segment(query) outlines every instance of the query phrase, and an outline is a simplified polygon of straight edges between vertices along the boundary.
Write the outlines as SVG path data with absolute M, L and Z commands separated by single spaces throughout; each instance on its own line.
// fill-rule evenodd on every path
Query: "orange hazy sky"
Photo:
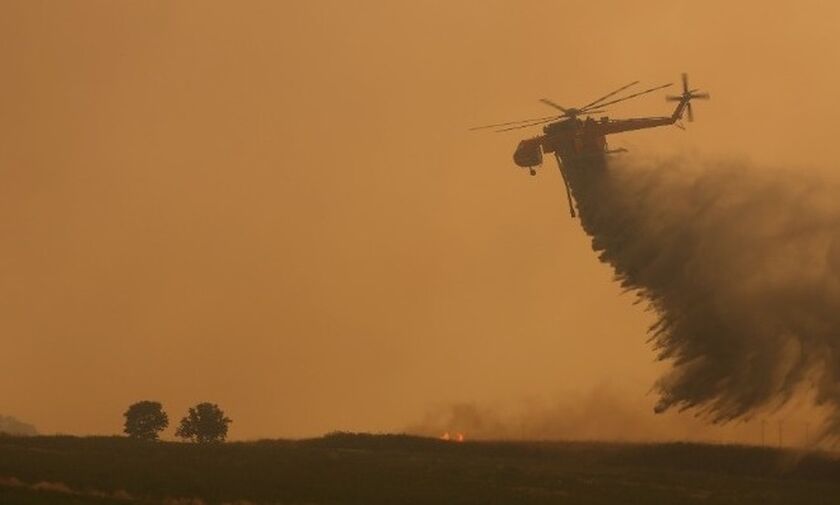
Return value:
M 653 317 L 611 281 L 611 270 L 598 262 L 577 220 L 570 220 L 557 168 L 547 163 L 535 179 L 513 165 L 510 155 L 519 139 L 538 130 L 500 134 L 467 132 L 468 126 L 551 114 L 537 99 L 544 96 L 574 107 L 635 79 L 651 85 L 677 80 L 683 70 L 713 98 L 694 107 L 697 119 L 686 131 L 673 128 L 636 132 L 609 140 L 634 155 L 675 152 L 747 158 L 771 167 L 833 168 L 840 98 L 840 8 L 836 2 L 769 2 L 417 1 L 6 1 L 0 11 L 0 413 L 20 417 L 47 433 L 118 434 L 126 405 L 141 399 L 161 400 L 173 419 L 199 400 L 218 402 L 233 420 L 233 438 L 316 435 L 330 430 L 397 431 L 423 417 L 433 406 L 456 402 L 494 403 L 569 397 L 612 383 L 647 413 L 655 399 L 645 395 L 660 370 L 644 334 Z M 613 117 L 672 112 L 658 93 L 610 110 Z

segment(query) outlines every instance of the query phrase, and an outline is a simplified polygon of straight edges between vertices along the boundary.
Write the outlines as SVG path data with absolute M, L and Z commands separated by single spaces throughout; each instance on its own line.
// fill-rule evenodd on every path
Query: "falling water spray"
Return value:
M 600 260 L 612 266 L 620 286 L 633 292 L 655 312 L 657 320 L 650 330 L 650 341 L 660 359 L 670 362 L 671 368 L 653 387 L 660 398 L 655 410 L 692 409 L 715 423 L 748 418 L 760 411 L 777 408 L 804 390 L 829 412 L 822 434 L 832 436 L 840 435 L 840 204 L 837 189 L 799 172 L 784 176 L 740 161 L 707 162 L 678 158 L 665 161 L 610 160 L 608 164 L 593 162 L 565 169 L 584 229 L 592 238 L 592 245 Z

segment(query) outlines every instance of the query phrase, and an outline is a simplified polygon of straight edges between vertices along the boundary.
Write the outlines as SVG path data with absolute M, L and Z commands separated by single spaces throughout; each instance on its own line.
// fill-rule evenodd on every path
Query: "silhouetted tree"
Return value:
M 188 414 L 181 421 L 179 426 L 176 431 L 176 436 L 196 442 L 200 443 L 223 442 L 227 436 L 228 425 L 233 421 L 226 417 L 218 405 L 205 402 L 199 404 L 194 407 L 189 409 Z
M 165 429 L 169 423 L 167 414 L 163 411 L 161 403 L 150 401 L 140 401 L 130 406 L 124 414 L 125 420 L 124 431 L 129 437 L 142 440 L 157 440 L 159 433 Z

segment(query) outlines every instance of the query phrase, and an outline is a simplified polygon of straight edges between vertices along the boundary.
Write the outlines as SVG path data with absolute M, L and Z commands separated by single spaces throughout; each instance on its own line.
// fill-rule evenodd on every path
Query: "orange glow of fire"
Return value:
M 455 433 L 452 437 L 449 432 L 445 432 L 439 437 L 441 440 L 459 442 L 464 442 L 465 438 L 463 433 Z

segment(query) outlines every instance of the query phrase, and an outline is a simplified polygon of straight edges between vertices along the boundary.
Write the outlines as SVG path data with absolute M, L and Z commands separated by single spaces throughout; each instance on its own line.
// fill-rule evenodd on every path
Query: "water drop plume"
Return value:
M 748 418 L 763 410 L 777 408 L 804 391 L 829 412 L 822 434 L 836 437 L 840 432 L 840 197 L 839 189 L 804 168 L 769 171 L 744 161 L 699 161 L 683 157 L 664 160 L 610 160 L 608 165 L 592 162 L 566 168 L 583 226 L 601 260 L 613 267 L 617 281 L 655 311 L 658 320 L 650 329 L 650 340 L 659 358 L 671 364 L 670 370 L 653 385 L 659 399 L 656 410 L 692 409 L 715 423 Z

